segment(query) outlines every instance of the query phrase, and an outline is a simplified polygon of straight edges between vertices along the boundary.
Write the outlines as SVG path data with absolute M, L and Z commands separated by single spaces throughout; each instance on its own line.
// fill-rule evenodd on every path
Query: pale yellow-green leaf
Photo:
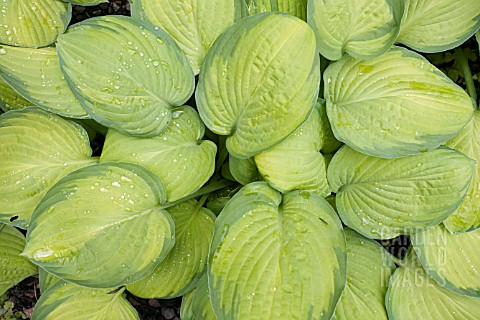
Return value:
M 183 320 L 217 320 L 210 301 L 208 286 L 208 278 L 206 272 L 200 279 L 196 288 L 191 291 L 183 296 L 182 302 L 180 310 L 180 318 Z
M 150 137 L 161 134 L 167 127 L 172 117 L 172 108 L 182 105 L 189 99 L 194 89 L 194 77 L 187 59 L 170 36 L 163 31 L 151 29 L 129 17 L 111 15 L 88 19 L 73 26 L 57 39 L 57 49 L 61 67 L 72 90 L 82 105 L 93 119 L 103 125 L 123 133 L 137 136 Z
M 344 53 L 358 59 L 371 59 L 379 56 L 386 52 L 395 41 L 400 30 L 400 24 L 404 11 L 404 1 L 394 0 L 309 0 L 308 5 L 308 22 L 312 27 L 316 34 L 320 54 L 330 60 L 339 60 Z
M 40 47 L 52 44 L 60 34 L 64 32 L 71 19 L 71 5 L 59 0 L 5 0 L 0 5 L 0 27 L 0 43 L 17 46 L 28 47 Z M 0 48 L 0 54 L 2 53 Z
M 317 103 L 320 104 L 319 107 L 321 122 L 321 126 L 323 133 L 323 142 L 321 148 L 321 152 L 324 154 L 332 154 L 336 151 L 342 146 L 342 142 L 338 141 L 335 136 L 332 130 L 331 125 L 328 118 L 326 110 L 326 101 L 323 99 L 318 99 Z
M 345 145 L 336 153 L 328 167 L 327 175 L 330 186 L 336 194 L 336 202 L 338 213 L 346 225 L 369 238 L 380 239 L 390 239 L 402 234 L 411 234 L 421 228 L 433 227 L 441 222 L 457 209 L 463 200 L 468 189 L 475 165 L 474 161 L 457 151 L 447 148 L 441 148 L 422 154 L 393 159 L 376 158 L 362 154 Z
M 6 82 L 0 77 L 0 109 L 6 112 L 10 110 L 19 110 L 27 107 L 32 105 L 32 103 L 26 100 L 20 95 Z
M 147 22 L 166 31 L 177 43 L 186 56 L 192 68 L 195 75 L 199 73 L 206 54 L 218 36 L 236 21 L 241 18 L 242 12 L 243 0 L 184 0 L 180 1 L 176 0 L 137 0 L 131 2 L 132 17 L 140 21 Z
M 209 286 L 212 305 L 219 320 L 228 319 L 237 319 L 241 320 L 258 319 L 259 314 L 263 319 L 330 319 L 346 282 L 346 256 L 344 235 L 340 221 L 333 210 L 323 198 L 314 193 L 294 191 L 284 195 L 273 189 L 265 182 L 254 182 L 242 188 L 229 202 L 217 218 L 215 225 L 215 232 L 211 247 L 208 268 Z
M 280 12 L 287 13 L 291 15 L 295 16 L 303 20 L 307 20 L 307 0 L 245 0 L 247 6 L 248 14 L 251 15 L 260 13 L 265 12 Z
M 205 208 L 198 207 L 199 203 L 195 200 L 191 200 L 182 203 L 174 207 L 167 209 L 172 217 L 175 224 L 175 243 L 172 249 L 162 262 L 158 264 L 154 272 L 143 279 L 134 283 L 127 285 L 127 290 L 136 296 L 143 298 L 171 298 L 180 296 L 192 290 L 196 285 L 199 279 L 206 269 L 206 265 L 210 243 L 213 237 L 215 216 L 211 211 Z
M 185 106 L 173 109 L 172 121 L 165 132 L 158 136 L 150 138 L 137 138 L 129 136 L 110 130 L 107 135 L 100 161 L 129 162 L 142 165 L 160 178 L 165 185 L 168 201 L 175 201 L 196 191 L 210 178 L 214 171 L 215 165 L 215 156 L 217 148 L 215 144 L 208 140 L 202 141 L 205 128 L 196 111 L 192 107 Z
M 387 320 L 387 313 L 385 307 L 385 294 L 387 290 L 390 277 L 396 267 L 392 257 L 385 251 L 381 245 L 376 242 L 362 236 L 350 229 L 345 229 L 348 268 L 347 273 L 347 284 L 336 307 L 333 319 L 340 320 L 365 319 L 374 320 Z
M 38 276 L 39 280 L 39 288 L 42 295 L 46 290 L 52 286 L 57 282 L 61 280 L 61 279 L 49 273 L 43 269 L 42 268 L 38 268 L 39 274 Z
M 397 269 L 390 279 L 389 288 L 386 295 L 386 306 L 388 314 L 390 320 L 478 320 L 480 317 L 480 299 L 457 294 L 451 291 L 441 287 L 431 278 L 427 274 L 423 269 L 415 256 L 413 250 L 409 253 L 414 257 L 407 257 L 407 260 L 411 260 L 408 264 Z
M 459 46 L 477 32 L 480 27 L 480 1 L 476 0 L 406 0 L 405 14 L 402 20 L 400 33 L 396 42 L 404 44 L 420 52 L 442 52 Z
M 0 76 L 20 94 L 32 103 L 49 111 L 66 117 L 83 118 L 89 117 L 87 113 L 79 103 L 70 89 L 64 77 L 59 65 L 57 53 L 55 48 L 51 47 L 37 49 L 33 48 L 24 48 L 3 46 L 0 50 L 4 50 L 5 54 L 0 55 Z
M 476 161 L 475 169 L 469 189 L 464 200 L 457 210 L 444 221 L 443 223 L 450 232 L 464 232 L 474 230 L 480 228 L 480 138 L 480 114 L 477 110 L 474 116 L 470 122 L 453 138 L 445 143 L 445 145 L 461 152 Z
M 206 126 L 214 133 L 228 136 L 226 145 L 230 154 L 241 159 L 248 158 L 275 145 L 283 140 L 305 121 L 315 104 L 318 94 L 320 77 L 319 58 L 315 42 L 315 36 L 309 26 L 301 20 L 290 15 L 275 13 L 263 13 L 241 19 L 219 37 L 206 56 L 203 69 L 200 73 L 198 87 L 195 94 L 199 113 Z
M 61 281 L 56 283 L 41 295 L 35 306 L 32 316 L 32 320 L 56 320 L 60 319 L 89 320 L 136 320 L 140 319 L 135 309 L 127 300 L 123 287 L 117 290 L 113 289 L 94 289 L 82 287 L 71 283 Z
M 42 110 L 38 108 L 28 108 L 21 110 L 8 112 L 0 116 L 0 196 L 2 200 L 0 208 L 0 222 L 11 224 L 24 228 L 28 226 L 31 214 L 40 200 L 51 186 L 68 173 L 85 166 L 95 163 L 97 161 L 90 157 L 92 152 L 87 134 L 84 129 L 78 125 Z
M 325 72 L 325 95 L 327 102 L 327 112 L 335 137 L 358 151 L 374 156 L 389 158 L 401 157 L 435 149 L 451 138 L 467 124 L 473 116 L 474 108 L 470 98 L 461 87 L 452 82 L 449 78 L 420 55 L 403 48 L 394 47 L 382 56 L 366 61 L 362 61 L 346 56 L 329 66 Z
M 480 298 L 480 256 L 477 251 L 480 246 L 480 230 L 473 231 L 465 233 L 452 234 L 441 224 L 436 227 L 413 234 L 411 240 L 414 248 L 419 259 L 427 273 L 443 287 L 459 294 Z
M 235 180 L 244 185 L 248 184 L 255 181 L 261 181 L 262 179 L 256 165 L 254 158 L 252 157 L 245 159 L 239 159 L 231 155 L 229 157 L 229 168 L 231 173 Z
M 320 151 L 324 140 L 321 115 L 320 103 L 317 103 L 307 120 L 283 141 L 273 147 L 254 156 L 255 163 L 262 178 L 266 181 L 274 188 L 284 193 L 294 190 L 302 190 L 314 192 L 323 197 L 327 196 L 330 192 L 326 174 L 326 166 L 324 158 Z
M 37 274 L 37 267 L 28 260 L 20 255 L 25 246 L 25 238 L 23 234 L 14 227 L 0 223 L 0 297 L 11 287 L 22 281 L 24 279 L 30 276 Z
M 80 285 L 99 288 L 116 287 L 139 280 L 151 273 L 159 262 L 165 257 L 174 244 L 174 224 L 169 214 L 158 206 L 166 201 L 165 190 L 160 179 L 140 166 L 124 163 L 103 163 L 82 168 L 65 177 L 49 190 L 35 210 L 27 236 L 27 245 L 23 254 L 43 269 L 63 279 Z

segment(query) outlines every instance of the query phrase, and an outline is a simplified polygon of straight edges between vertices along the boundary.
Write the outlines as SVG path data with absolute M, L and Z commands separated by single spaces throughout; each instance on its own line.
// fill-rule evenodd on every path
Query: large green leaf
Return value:
M 22 110 L 8 112 L 0 116 L 0 193 L 2 201 L 0 208 L 0 222 L 17 225 L 23 228 L 27 227 L 32 213 L 36 205 L 51 186 L 68 173 L 93 163 L 97 160 L 91 158 L 91 150 L 87 134 L 80 126 L 37 108 L 27 108 Z
M 72 90 L 91 117 L 101 124 L 127 134 L 148 137 L 156 136 L 163 132 L 171 120 L 173 107 L 182 105 L 192 95 L 194 88 L 194 79 L 192 71 L 184 55 L 168 34 L 161 30 L 150 29 L 129 17 L 113 16 L 104 16 L 86 20 L 71 27 L 67 33 L 58 37 L 57 48 L 61 67 Z
M 441 148 L 422 154 L 393 159 L 386 159 L 367 156 L 348 147 L 344 146 L 336 153 L 328 167 L 327 175 L 332 191 L 336 193 L 336 203 L 338 212 L 344 223 L 368 238 L 390 239 L 401 234 L 408 234 L 415 232 L 417 228 L 431 227 L 437 225 L 454 212 L 463 200 L 468 189 L 475 165 L 474 161 L 457 151 L 446 148 Z
M 307 17 L 307 0 L 245 0 L 247 6 L 248 14 L 251 15 L 260 13 L 265 12 L 281 12 L 290 14 L 299 18 L 306 21 Z
M 480 1 L 476 0 L 406 0 L 405 14 L 402 20 L 400 33 L 396 42 L 404 44 L 420 52 L 442 52 L 457 47 L 471 37 L 480 27 Z
M 216 145 L 210 141 L 202 141 L 205 128 L 196 111 L 192 107 L 185 106 L 173 109 L 173 118 L 168 128 L 163 134 L 149 139 L 126 136 L 111 129 L 107 135 L 100 161 L 112 161 L 129 162 L 142 165 L 161 178 L 166 188 L 168 201 L 175 201 L 199 189 L 210 177 L 214 173 L 215 163 Z
M 455 137 L 448 141 L 445 145 L 457 150 L 463 153 L 476 161 L 475 170 L 468 192 L 464 200 L 458 209 L 443 222 L 450 232 L 464 232 L 474 230 L 480 228 L 480 141 L 478 137 L 480 137 L 480 112 L 476 111 L 472 119 Z
M 480 319 L 480 299 L 457 294 L 439 286 L 435 281 L 428 276 L 411 250 L 407 264 L 397 269 L 390 279 L 389 288 L 386 295 L 386 306 L 388 314 L 390 320 L 475 320 Z
M 68 86 L 59 65 L 56 49 L 52 47 L 36 49 L 34 48 L 27 48 L 9 47 L 3 46 L 4 54 L 0 55 L 0 76 L 19 93 L 34 104 L 52 112 L 69 117 L 84 118 L 89 116 L 77 100 Z
M 315 192 L 323 197 L 327 196 L 330 192 L 326 175 L 326 166 L 324 158 L 320 151 L 324 140 L 320 107 L 321 106 L 318 102 L 307 120 L 283 141 L 270 149 L 255 155 L 254 159 L 259 172 L 265 181 L 266 181 L 274 188 L 283 193 L 294 190 L 302 190 Z
M 24 279 L 30 276 L 37 274 L 37 267 L 28 260 L 20 255 L 25 246 L 25 238 L 22 233 L 13 227 L 0 223 L 0 297 L 11 287 L 22 281 Z
M 305 22 L 292 16 L 275 13 L 264 13 L 245 18 L 240 20 L 220 36 L 206 56 L 196 92 L 196 99 L 200 115 L 208 128 L 215 133 L 228 136 L 226 144 L 229 152 L 237 158 L 248 158 L 275 145 L 284 139 L 306 120 L 316 101 L 320 81 L 319 60 L 313 32 Z
M 52 286 L 57 282 L 61 280 L 61 279 L 49 273 L 43 269 L 42 268 L 38 268 L 39 274 L 38 276 L 39 280 L 39 288 L 42 295 L 46 290 Z
M 392 257 L 385 251 L 381 245 L 374 241 L 365 238 L 354 231 L 345 228 L 348 267 L 347 274 L 347 284 L 336 307 L 333 319 L 340 320 L 364 319 L 375 320 L 388 319 L 385 307 L 385 294 L 388 288 L 389 279 L 396 267 Z
M 1 14 L 0 15 L 0 43 L 11 45 L 26 47 L 39 47 L 46 46 L 53 43 L 59 35 L 64 32 L 71 18 L 71 5 L 59 0 L 5 0 L 0 5 Z
M 343 144 L 337 140 L 332 130 L 331 125 L 328 118 L 326 110 L 326 101 L 323 99 L 318 99 L 317 106 L 319 107 L 321 123 L 321 128 L 323 132 L 323 142 L 321 148 L 321 152 L 325 154 L 331 154 L 338 150 Z
M 442 224 L 434 228 L 418 232 L 412 235 L 412 244 L 416 252 L 419 259 L 427 273 L 442 286 L 456 293 L 480 298 L 480 257 L 477 250 L 480 246 L 480 230 L 473 231 L 467 233 L 451 234 Z
M 208 278 L 206 273 L 199 279 L 198 285 L 195 289 L 183 296 L 180 312 L 180 318 L 183 320 L 216 320 L 216 317 L 210 301 L 208 286 Z
M 185 54 L 193 70 L 194 74 L 198 74 L 200 70 L 206 54 L 218 36 L 236 21 L 241 18 L 243 2 L 243 0 L 185 0 L 181 1 L 175 0 L 137 0 L 131 2 L 132 17 L 140 21 L 148 22 L 168 32 L 177 43 Z
M 6 82 L 0 77 L 0 109 L 6 112 L 10 110 L 17 110 L 25 108 L 32 105 L 32 103 L 26 100 L 20 95 Z
M 47 192 L 33 214 L 31 226 L 27 234 L 27 245 L 23 254 L 48 272 L 68 281 L 85 286 L 104 288 L 116 287 L 139 280 L 152 272 L 157 264 L 164 258 L 174 244 L 174 227 L 172 219 L 166 211 L 160 209 L 158 205 L 166 201 L 165 191 L 161 181 L 154 175 L 140 166 L 123 163 L 105 163 L 82 168 L 63 178 Z
M 200 207 L 198 201 L 191 200 L 168 209 L 168 211 L 172 217 L 175 224 L 175 243 L 172 249 L 163 261 L 158 264 L 154 272 L 143 279 L 127 286 L 128 291 L 139 297 L 146 298 L 171 298 L 180 296 L 192 290 L 205 270 L 210 243 L 213 237 L 215 216 L 210 210 Z
M 41 295 L 35 306 L 32 316 L 32 320 L 53 320 L 64 319 L 87 320 L 133 320 L 140 319 L 134 307 L 129 303 L 125 297 L 124 288 L 114 291 L 111 289 L 94 289 L 82 287 L 71 283 L 60 281 L 55 284 Z
M 252 157 L 245 159 L 239 159 L 234 157 L 230 155 L 229 158 L 229 168 L 231 173 L 235 180 L 244 185 L 248 184 L 252 182 L 262 180 L 257 168 L 254 158 Z
M 371 59 L 385 53 L 395 41 L 400 30 L 400 24 L 404 11 L 404 1 L 394 0 L 310 0 L 308 4 L 308 22 L 312 27 L 316 34 L 320 54 L 330 60 L 339 60 L 345 52 L 356 59 Z
M 474 109 L 469 96 L 458 86 L 421 56 L 406 49 L 395 47 L 383 55 L 369 61 L 362 61 L 346 56 L 329 66 L 325 72 L 325 95 L 327 102 L 327 113 L 336 137 L 360 152 L 379 157 L 399 157 L 432 150 L 451 138 L 468 123 L 472 116 Z
M 344 235 L 340 221 L 333 210 L 324 199 L 314 193 L 294 191 L 283 196 L 263 182 L 256 182 L 243 187 L 228 203 L 216 220 L 214 237 L 211 245 L 208 269 L 210 295 L 215 313 L 219 320 L 228 319 L 257 319 L 259 314 L 263 319 L 330 319 L 346 281 L 346 256 Z

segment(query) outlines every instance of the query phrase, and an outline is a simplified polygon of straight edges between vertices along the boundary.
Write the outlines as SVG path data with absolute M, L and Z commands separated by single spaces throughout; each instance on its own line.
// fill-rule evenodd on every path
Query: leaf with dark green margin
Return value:
M 135 309 L 127 300 L 124 292 L 125 288 L 121 288 L 116 291 L 111 289 L 95 289 L 87 288 L 63 281 L 59 281 L 42 294 L 35 306 L 32 316 L 32 320 L 53 320 L 64 319 L 87 320 L 103 320 L 107 319 L 136 320 L 140 319 Z
M 243 187 L 228 203 L 216 220 L 214 237 L 211 246 L 208 266 L 209 288 L 213 308 L 218 319 L 239 319 L 244 320 L 257 319 L 259 314 L 265 319 L 330 319 L 346 282 L 346 258 L 344 234 L 340 221 L 331 206 L 322 198 L 316 194 L 304 191 L 294 191 L 282 196 L 265 182 L 255 182 Z
M 327 102 L 327 112 L 335 137 L 358 151 L 374 156 L 389 158 L 401 157 L 435 149 L 451 138 L 466 125 L 473 116 L 474 108 L 470 98 L 462 89 L 420 55 L 406 49 L 395 47 L 378 58 L 362 61 L 346 56 L 329 66 L 325 72 L 325 95 Z
M 79 118 L 87 118 L 88 114 L 79 103 L 70 89 L 60 68 L 56 49 L 52 47 L 36 49 L 34 48 L 23 48 L 2 46 L 6 54 L 0 55 L 0 76 L 20 94 L 34 104 L 48 111 L 68 117 Z
M 37 267 L 24 257 L 20 256 L 25 246 L 25 238 L 23 234 L 14 227 L 0 223 L 0 297 L 11 287 L 19 283 L 24 279 L 30 276 L 36 275 L 38 271 Z
M 307 0 L 245 0 L 247 6 L 248 14 L 252 15 L 264 12 L 281 12 L 290 14 L 299 18 L 306 21 L 307 17 Z
M 181 1 L 173 0 L 135 0 L 131 4 L 132 17 L 140 21 L 150 23 L 155 26 L 164 30 L 174 39 L 185 54 L 192 68 L 195 75 L 199 74 L 205 56 L 214 42 L 221 33 L 242 17 L 242 6 L 244 6 L 243 0 L 185 0 Z
M 458 209 L 443 222 L 450 232 L 464 232 L 474 230 L 480 228 L 480 141 L 478 138 L 480 135 L 480 111 L 475 111 L 474 117 L 455 137 L 445 143 L 445 145 L 463 153 L 476 161 L 475 169 L 469 189 L 464 200 Z
M 407 263 L 396 270 L 390 279 L 389 288 L 386 295 L 386 306 L 388 314 L 390 320 L 475 320 L 480 319 L 480 299 L 457 294 L 440 286 L 426 274 L 412 249 L 409 254 L 405 260 Z
M 387 320 L 387 313 L 385 307 L 385 295 L 388 288 L 389 279 L 396 267 L 392 258 L 381 245 L 376 242 L 362 236 L 350 229 L 345 229 L 348 267 L 347 274 L 347 284 L 336 307 L 333 319 L 340 320 L 362 319 L 377 320 Z
M 320 77 L 319 56 L 316 47 L 315 35 L 309 26 L 300 19 L 285 14 L 273 13 L 262 13 L 239 20 L 219 37 L 206 56 L 195 95 L 199 113 L 206 126 L 213 132 L 220 135 L 227 135 L 226 145 L 230 154 L 237 158 L 244 159 L 270 148 L 284 139 L 305 121 L 315 104 L 318 94 Z
M 438 0 L 434 1 L 426 0 L 406 0 L 405 13 L 402 20 L 400 33 L 396 42 L 404 44 L 420 52 L 442 52 L 457 47 L 474 35 L 480 27 L 480 1 L 476 0 Z
M 180 318 L 183 320 L 217 320 L 210 301 L 208 286 L 208 278 L 206 272 L 200 279 L 197 287 L 190 292 L 184 295 L 181 306 L 180 311 Z
M 0 77 L 0 93 L 1 91 L 0 100 L 0 109 L 6 112 L 10 110 L 20 110 L 32 105 L 32 103 L 26 100 L 20 95 L 6 82 Z
M 215 144 L 208 140 L 202 141 L 204 134 L 205 128 L 196 111 L 188 105 L 173 109 L 172 120 L 166 131 L 161 135 L 150 138 L 138 138 L 124 135 L 113 130 L 108 131 L 101 157 L 101 161 L 129 162 L 142 165 L 160 178 L 164 184 L 167 192 L 167 198 L 169 202 L 182 198 L 194 192 L 207 182 L 215 170 L 215 156 L 217 148 Z
M 40 47 L 50 45 L 56 40 L 58 36 L 64 32 L 71 19 L 71 5 L 59 0 L 44 0 L 40 1 L 24 0 L 5 0 L 0 5 L 1 14 L 0 15 L 0 25 L 3 26 L 0 30 L 0 43 L 17 46 L 28 47 Z M 2 54 L 2 49 L 0 49 L 0 54 Z
M 404 1 L 394 0 L 310 0 L 308 4 L 308 22 L 316 33 L 318 46 L 320 54 L 330 60 L 339 60 L 345 52 L 353 58 L 365 60 L 378 57 L 387 51 L 395 41 L 399 33 L 401 20 L 404 12 Z
M 443 225 L 439 225 L 433 228 L 415 233 L 411 238 L 413 247 L 415 249 L 417 256 L 428 274 L 443 287 L 459 294 L 480 298 L 480 257 L 477 250 L 480 246 L 480 230 L 465 233 L 451 234 Z
M 175 224 L 175 243 L 172 249 L 162 262 L 158 264 L 154 272 L 141 280 L 127 285 L 127 290 L 136 296 L 143 298 L 171 298 L 180 296 L 185 294 L 192 290 L 196 285 L 199 279 L 206 269 L 206 265 L 210 243 L 213 237 L 215 216 L 209 209 L 199 207 L 199 203 L 195 200 L 191 200 L 167 209 L 172 217 Z
M 59 281 L 61 280 L 61 279 L 49 273 L 43 269 L 42 268 L 38 268 L 39 274 L 38 276 L 39 280 L 39 287 L 41 294 L 42 294 L 49 288 Z
M 458 208 L 468 190 L 470 182 L 475 166 L 475 162 L 459 152 L 449 148 L 441 148 L 422 154 L 393 159 L 386 159 L 373 157 L 362 154 L 344 145 L 333 157 L 327 171 L 328 180 L 332 191 L 336 193 L 336 202 L 338 213 L 345 224 L 368 238 L 379 239 L 390 239 L 402 234 L 410 234 L 420 228 L 432 227 L 440 223 Z
M 27 235 L 27 245 L 23 254 L 46 271 L 70 282 L 89 287 L 104 288 L 116 287 L 139 280 L 151 273 L 159 262 L 163 260 L 174 244 L 174 224 L 169 214 L 158 206 L 166 201 L 166 192 L 160 179 L 142 167 L 133 164 L 121 163 L 104 163 L 86 167 L 72 173 L 62 179 L 50 189 L 36 208 Z
M 8 112 L 0 116 L 0 177 L 0 192 L 2 200 L 0 208 L 0 222 L 11 224 L 24 228 L 28 226 L 31 214 L 40 200 L 51 186 L 64 176 L 79 168 L 90 165 L 97 161 L 91 157 L 92 151 L 89 144 L 89 140 L 86 131 L 78 125 L 42 110 L 32 107 L 21 110 Z
M 152 137 L 160 134 L 167 128 L 172 116 L 172 108 L 179 106 L 186 102 L 194 91 L 194 79 L 192 71 L 185 56 L 170 36 L 161 30 L 152 30 L 129 17 L 115 16 L 104 16 L 85 20 L 73 26 L 57 39 L 57 49 L 61 67 L 72 90 L 82 105 L 93 119 L 105 126 L 126 134 L 145 137 Z
M 254 156 L 255 163 L 262 178 L 266 181 L 274 188 L 283 193 L 294 190 L 302 190 L 314 192 L 325 198 L 330 193 L 326 173 L 326 166 L 324 158 L 320 151 L 324 140 L 321 115 L 320 103 L 317 103 L 307 120 L 283 141 L 273 147 Z
M 257 181 L 261 181 L 262 177 L 258 171 L 254 158 L 252 157 L 245 159 L 239 159 L 234 157 L 230 155 L 229 158 L 229 168 L 232 175 L 235 179 L 237 181 L 243 185 L 246 185 L 252 182 Z

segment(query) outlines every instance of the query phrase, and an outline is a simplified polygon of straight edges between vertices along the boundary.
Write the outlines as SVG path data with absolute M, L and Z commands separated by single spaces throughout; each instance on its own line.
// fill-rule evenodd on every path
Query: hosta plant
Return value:
M 70 24 L 72 5 L 94 5 L 103 1 L 3 0 L 0 21 L 0 295 L 27 277 L 38 275 L 42 295 L 33 310 L 32 319 L 141 319 L 126 297 L 127 292 L 143 299 L 183 297 L 181 319 L 432 319 L 480 319 L 480 262 L 477 252 L 480 242 L 479 122 L 478 105 L 480 2 L 476 0 L 334 0 L 131 0 L 131 16 L 101 16 Z M 407 240 L 395 256 L 384 248 L 400 239 Z

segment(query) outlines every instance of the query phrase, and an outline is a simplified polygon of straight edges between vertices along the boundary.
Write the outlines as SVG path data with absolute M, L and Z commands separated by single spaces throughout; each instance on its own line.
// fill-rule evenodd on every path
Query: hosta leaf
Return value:
M 208 286 L 208 278 L 205 273 L 199 280 L 198 285 L 195 289 L 183 296 L 180 312 L 180 318 L 183 320 L 217 320 L 210 301 Z
M 358 232 L 369 238 L 390 239 L 402 234 L 410 234 L 418 228 L 430 227 L 438 224 L 455 211 L 462 201 L 468 189 L 475 165 L 474 161 L 457 151 L 446 148 L 441 148 L 422 154 L 394 159 L 376 158 L 362 154 L 345 145 L 336 153 L 328 167 L 327 175 L 332 191 L 336 193 L 336 203 L 338 212 L 344 223 Z
M 134 307 L 125 298 L 124 287 L 117 291 L 110 289 L 94 289 L 82 287 L 71 283 L 60 281 L 55 284 L 45 292 L 41 296 L 35 306 L 32 316 L 32 320 L 51 320 L 64 319 L 87 320 L 120 319 L 125 320 L 133 320 L 140 319 Z
M 39 47 L 46 46 L 53 43 L 59 35 L 64 32 L 71 18 L 71 5 L 59 0 L 13 0 L 5 0 L 0 5 L 1 14 L 0 15 L 0 25 L 4 26 L 0 30 L 0 43 L 11 45 L 26 47 Z
M 172 217 L 175 224 L 175 243 L 172 249 L 162 262 L 158 264 L 154 272 L 143 279 L 127 286 L 128 291 L 139 297 L 146 298 L 170 298 L 180 296 L 190 291 L 196 286 L 197 282 L 205 270 L 210 243 L 213 236 L 215 216 L 210 210 L 200 207 L 197 201 L 191 200 L 168 209 L 168 211 Z
M 40 292 L 43 294 L 45 291 L 56 283 L 61 280 L 61 279 L 49 273 L 43 269 L 42 268 L 38 268 L 39 272 L 39 284 Z
M 392 0 L 339 0 L 335 1 L 327 0 L 311 0 L 308 4 L 308 22 L 312 27 L 316 34 L 320 54 L 330 60 L 339 60 L 345 52 L 356 59 L 369 59 L 379 56 L 387 51 L 395 41 L 398 35 L 404 10 L 404 1 Z
M 8 112 L 0 116 L 0 193 L 2 201 L 0 208 L 0 222 L 17 225 L 23 228 L 27 227 L 32 213 L 36 205 L 51 186 L 68 173 L 93 163 L 97 160 L 90 158 L 91 150 L 87 134 L 80 126 L 37 108 L 27 108 L 22 110 Z
M 211 141 L 202 141 L 204 133 L 204 126 L 195 110 L 187 105 L 173 110 L 173 118 L 168 128 L 163 134 L 149 139 L 127 136 L 112 130 L 108 133 L 100 161 L 112 161 L 129 162 L 142 165 L 161 178 L 166 187 L 168 201 L 175 201 L 199 189 L 210 177 L 214 171 L 217 146 Z
M 403 266 L 397 269 L 390 279 L 389 288 L 386 295 L 386 306 L 390 320 L 416 320 L 420 319 L 425 320 L 475 320 L 480 318 L 480 299 L 457 294 L 439 286 L 435 281 L 428 276 L 419 263 L 416 257 L 413 257 L 414 261 L 411 265 Z
M 0 100 L 0 109 L 6 112 L 10 110 L 19 110 L 27 107 L 32 105 L 32 103 L 26 100 L 20 95 L 7 83 L 0 77 L 0 93 L 1 91 Z
M 244 185 L 248 184 L 252 182 L 262 180 L 257 168 L 254 158 L 252 157 L 245 159 L 240 159 L 230 156 L 229 159 L 229 168 L 232 175 L 238 182 Z
M 345 284 L 346 270 L 346 259 L 344 235 L 340 221 L 333 210 L 324 199 L 314 193 L 294 191 L 283 196 L 263 182 L 256 182 L 243 187 L 230 201 L 216 220 L 215 232 L 211 247 L 208 267 L 210 295 L 217 319 L 257 319 L 259 314 L 265 319 L 330 319 Z
M 181 1 L 173 0 L 136 0 L 131 3 L 132 17 L 143 22 L 148 22 L 168 32 L 177 43 L 185 54 L 192 68 L 195 75 L 199 73 L 203 61 L 206 54 L 218 36 L 236 21 L 241 18 L 241 7 L 245 5 L 242 0 L 185 0 Z
M 251 15 L 264 12 L 280 12 L 287 13 L 291 15 L 295 16 L 303 20 L 307 20 L 307 0 L 245 0 L 247 6 L 248 14 Z
M 406 0 L 405 14 L 402 20 L 400 33 L 396 42 L 404 44 L 420 52 L 442 52 L 457 47 L 471 37 L 480 27 L 480 2 L 477 0 L 439 0 L 435 1 L 427 0 Z
M 20 255 L 25 246 L 25 238 L 22 233 L 13 227 L 0 223 L 0 297 L 11 287 L 22 281 L 24 279 L 30 276 L 37 274 L 37 267 L 28 260 Z
M 59 65 L 56 49 L 52 47 L 38 49 L 28 48 L 9 47 L 3 46 L 4 54 L 0 56 L 0 76 L 18 92 L 34 104 L 54 113 L 69 117 L 82 118 L 89 116 L 79 103 L 68 86 Z
M 463 153 L 476 161 L 475 169 L 468 193 L 459 208 L 443 222 L 450 232 L 462 232 L 474 230 L 480 227 L 480 141 L 478 138 L 480 135 L 480 114 L 477 110 L 474 116 L 470 122 L 453 138 L 444 144 Z
M 385 305 L 385 294 L 388 288 L 388 282 L 391 275 L 395 269 L 395 263 L 389 254 L 385 251 L 381 245 L 374 241 L 365 238 L 354 231 L 345 228 L 348 267 L 347 276 L 347 284 L 337 305 L 335 310 L 334 319 L 338 320 L 365 319 L 373 320 L 380 319 L 388 320 Z
M 263 13 L 240 20 L 220 36 L 206 56 L 196 92 L 196 99 L 200 115 L 208 128 L 215 133 L 228 136 L 226 144 L 229 153 L 238 158 L 247 158 L 267 149 L 280 142 L 298 127 L 306 119 L 314 105 L 318 94 L 320 76 L 319 71 L 319 59 L 316 49 L 314 33 L 306 23 L 295 17 L 283 14 Z
M 390 158 L 404 156 L 432 150 L 451 138 L 468 123 L 472 116 L 474 108 L 469 96 L 458 86 L 421 56 L 406 49 L 395 47 L 383 55 L 369 61 L 362 61 L 346 56 L 329 66 L 325 72 L 325 95 L 327 102 L 327 113 L 336 137 L 358 151 L 374 156 Z
M 164 131 L 171 119 L 172 108 L 183 104 L 192 94 L 194 87 L 194 78 L 190 67 L 184 55 L 172 39 L 163 30 L 151 30 L 129 17 L 113 16 L 104 16 L 86 20 L 71 27 L 68 32 L 58 38 L 57 47 L 61 67 L 72 90 L 92 118 L 101 124 L 126 134 L 148 137 L 156 136 Z
M 272 187 L 284 193 L 293 190 L 304 190 L 314 192 L 325 198 L 330 192 L 326 175 L 326 166 L 324 158 L 320 151 L 324 137 L 323 136 L 322 121 L 320 111 L 321 106 L 318 102 L 307 120 L 283 141 L 270 149 L 255 155 L 254 159 L 257 167 L 264 180 L 268 182 Z
M 62 179 L 49 190 L 35 210 L 30 228 L 27 234 L 27 245 L 23 254 L 48 272 L 68 281 L 84 286 L 107 288 L 119 286 L 139 280 L 152 272 L 157 264 L 164 258 L 174 244 L 174 226 L 170 215 L 157 206 L 166 201 L 165 191 L 161 181 L 154 175 L 140 166 L 123 163 L 104 163 L 83 168 L 72 173 Z
M 432 229 L 421 231 L 412 235 L 412 244 L 421 263 L 428 274 L 442 286 L 456 293 L 480 298 L 480 257 L 478 254 L 478 249 L 480 245 L 480 230 L 465 233 L 451 234 L 442 224 Z
M 321 148 L 321 152 L 325 154 L 330 154 L 336 151 L 342 146 L 342 142 L 338 141 L 334 135 L 326 111 L 326 101 L 323 99 L 318 99 L 317 104 L 320 112 L 321 126 L 323 133 L 323 142 Z

